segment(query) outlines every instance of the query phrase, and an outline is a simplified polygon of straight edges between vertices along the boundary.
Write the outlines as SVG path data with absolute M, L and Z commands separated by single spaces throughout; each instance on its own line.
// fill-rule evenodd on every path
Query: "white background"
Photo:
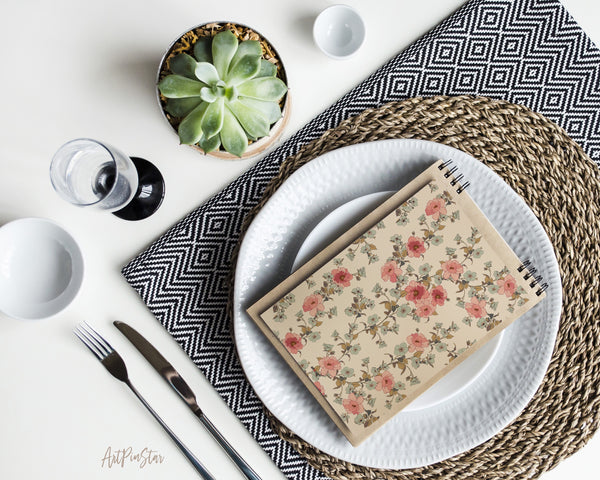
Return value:
M 72 328 L 85 319 L 102 331 L 125 358 L 133 383 L 219 480 L 243 478 L 193 416 L 110 323 L 118 318 L 138 328 L 177 368 L 197 394 L 205 412 L 264 479 L 280 479 L 284 477 L 120 275 L 120 268 L 166 229 L 250 167 L 255 161 L 225 161 L 204 157 L 188 147 L 178 145 L 178 139 L 162 117 L 155 98 L 155 75 L 163 52 L 180 33 L 197 24 L 217 20 L 237 21 L 255 27 L 275 45 L 286 65 L 294 108 L 285 135 L 289 136 L 400 50 L 409 45 L 463 4 L 464 0 L 423 0 L 416 2 L 393 0 L 347 0 L 362 14 L 367 26 L 367 42 L 354 58 L 342 61 L 329 60 L 312 42 L 311 25 L 319 11 L 335 2 L 323 0 L 281 1 L 274 0 L 201 2 L 189 0 L 109 0 L 93 2 L 70 0 L 4 0 L 0 5 L 1 110 L 0 123 L 0 225 L 18 218 L 34 216 L 53 219 L 70 231 L 81 246 L 86 264 L 85 280 L 77 298 L 63 313 L 43 321 L 17 321 L 0 313 L 0 479 L 130 479 L 197 478 L 197 474 L 127 388 L 112 378 L 72 335 Z M 147 158 L 161 168 L 168 190 L 160 211 L 143 222 L 126 222 L 113 216 L 75 208 L 58 199 L 49 182 L 48 165 L 54 151 L 64 142 L 84 135 L 116 145 L 128 154 Z M 596 436 L 585 448 L 541 477 L 546 480 L 595 478 L 600 442 Z M 564 4 L 596 44 L 600 44 L 600 4 L 590 0 L 563 0 Z M 164 457 L 163 463 L 140 467 L 134 463 L 109 467 L 101 461 L 109 447 L 114 450 L 131 447 L 135 453 L 149 447 Z

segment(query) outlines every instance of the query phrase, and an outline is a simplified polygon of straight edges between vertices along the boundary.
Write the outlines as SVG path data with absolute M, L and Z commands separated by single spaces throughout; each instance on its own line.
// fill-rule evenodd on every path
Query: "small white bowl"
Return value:
M 334 5 L 327 8 L 320 13 L 316 19 L 313 26 L 313 38 L 318 47 L 326 54 L 335 59 L 342 59 L 347 58 L 354 54 L 362 45 L 366 36 L 366 30 L 364 22 L 356 10 L 346 5 Z
M 81 285 L 83 277 L 83 258 L 80 250 L 72 236 L 52 221 L 39 218 L 23 218 L 6 224 L 0 228 L 0 310 L 12 317 L 20 319 L 39 319 L 49 317 L 63 310 L 75 297 Z

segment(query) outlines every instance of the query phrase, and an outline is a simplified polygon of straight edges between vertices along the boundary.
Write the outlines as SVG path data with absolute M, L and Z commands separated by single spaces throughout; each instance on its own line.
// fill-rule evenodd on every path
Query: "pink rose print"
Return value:
M 439 218 L 440 214 L 446 214 L 447 212 L 445 202 L 442 198 L 436 198 L 431 200 L 427 203 L 425 211 L 426 215 L 431 216 L 436 222 Z
M 304 346 L 301 339 L 300 335 L 289 332 L 285 334 L 284 344 L 290 353 L 295 354 L 299 352 Z
M 377 383 L 376 390 L 381 391 L 387 394 L 389 394 L 395 383 L 393 375 L 389 371 L 385 371 L 380 375 L 375 376 L 374 379 Z
M 423 334 L 419 333 L 413 333 L 407 337 L 407 341 L 409 345 L 409 352 L 422 351 L 429 346 L 429 342 Z
M 323 311 L 324 309 L 323 300 L 322 296 L 317 294 L 313 294 L 305 298 L 303 305 L 303 311 L 309 313 L 309 315 L 314 316 L 316 315 L 318 311 Z
M 479 300 L 475 297 L 472 297 L 470 302 L 465 304 L 465 308 L 471 317 L 476 318 L 481 318 L 487 314 L 486 310 L 485 308 L 486 304 L 485 300 Z
M 346 287 L 350 286 L 350 281 L 354 276 L 345 268 L 336 269 L 332 270 L 333 279 L 335 283 L 341 286 Z
M 363 404 L 364 399 L 362 396 L 356 397 L 352 392 L 348 397 L 348 398 L 343 400 L 342 404 L 346 411 L 351 414 L 359 414 L 364 412 L 364 408 L 362 404 Z
M 333 378 L 339 370 L 341 366 L 340 362 L 336 358 L 332 356 L 327 356 L 319 360 L 320 370 L 321 375 L 328 375 Z
M 410 236 L 407 242 L 407 251 L 409 257 L 420 257 L 426 250 L 423 240 L 413 236 Z
M 431 316 L 435 311 L 435 308 L 433 304 L 432 304 L 427 300 L 423 301 L 420 301 L 416 302 L 417 311 L 416 312 L 417 316 L 424 318 Z
M 322 395 L 325 396 L 326 396 L 326 394 L 323 386 L 317 381 L 318 382 L 314 382 L 314 384 Z
M 456 282 L 459 280 L 459 276 L 463 273 L 463 267 L 458 261 L 454 260 L 450 260 L 442 263 L 443 275 L 444 279 L 452 278 L 453 281 Z
M 431 290 L 431 300 L 433 305 L 436 305 L 443 306 L 445 301 L 447 298 L 447 293 L 445 289 L 440 285 Z
M 516 289 L 516 282 L 514 278 L 509 273 L 502 279 L 498 279 L 497 283 L 500 288 L 499 293 L 507 296 L 508 297 L 512 297 Z
M 381 277 L 383 281 L 397 282 L 397 277 L 403 273 L 395 261 L 389 261 L 381 267 Z
M 410 281 L 409 285 L 405 288 L 407 300 L 415 303 L 416 304 L 418 300 L 423 300 L 429 297 L 429 294 L 425 286 L 415 281 Z

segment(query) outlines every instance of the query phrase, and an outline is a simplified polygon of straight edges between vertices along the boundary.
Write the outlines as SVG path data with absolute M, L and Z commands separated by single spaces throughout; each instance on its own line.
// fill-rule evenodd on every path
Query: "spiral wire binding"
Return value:
M 529 271 L 522 277 L 526 280 L 527 280 L 533 276 L 537 271 L 538 270 L 534 267 L 531 268 L 527 270 Z
M 518 272 L 522 272 L 523 270 L 527 268 L 531 265 L 531 261 L 529 260 L 527 260 L 521 264 L 518 269 Z
M 463 183 L 460 183 L 464 177 L 463 173 L 459 173 L 456 177 L 454 174 L 460 168 L 456 165 L 452 165 L 454 160 L 450 159 L 443 162 L 443 163 L 438 166 L 439 170 L 447 169 L 448 170 L 444 173 L 444 177 L 447 178 L 453 177 L 451 181 L 450 180 L 450 185 L 454 187 L 454 186 L 458 185 L 458 188 L 456 190 L 457 194 L 459 194 L 466 190 L 470 184 L 469 180 Z
M 519 273 L 524 272 L 523 279 L 527 281 L 531 280 L 529 283 L 530 288 L 534 288 L 537 284 L 539 287 L 535 292 L 538 297 L 549 287 L 547 283 L 542 283 L 543 279 L 542 275 L 536 275 L 537 269 L 531 265 L 531 260 L 526 260 L 517 269 Z M 465 190 L 470 185 L 469 181 L 461 183 L 464 178 L 463 174 L 454 175 L 458 170 L 458 166 L 453 164 L 453 159 L 448 159 L 438 166 L 440 171 L 447 169 L 443 177 L 448 178 L 453 177 L 449 184 L 454 187 L 454 186 L 458 185 L 456 192 L 459 194 Z
M 530 260 L 526 260 L 517 269 L 520 273 L 526 271 L 522 278 L 526 280 L 533 279 L 529 283 L 530 289 L 538 285 L 541 287 L 535 292 L 537 296 L 540 296 L 543 292 L 547 290 L 548 286 L 547 282 L 541 283 L 544 278 L 540 275 L 534 275 L 537 273 L 537 269 L 534 267 L 528 268 L 532 265 Z

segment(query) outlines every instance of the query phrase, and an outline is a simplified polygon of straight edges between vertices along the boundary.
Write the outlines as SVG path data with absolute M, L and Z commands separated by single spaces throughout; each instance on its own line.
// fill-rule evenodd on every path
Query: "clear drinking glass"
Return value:
M 128 156 L 112 146 L 92 139 L 81 138 L 65 143 L 55 154 L 50 165 L 50 176 L 53 187 L 64 200 L 81 207 L 91 207 L 112 212 L 119 217 L 131 220 L 145 218 L 158 209 L 164 195 L 164 183 L 161 175 L 154 165 L 143 159 Z

